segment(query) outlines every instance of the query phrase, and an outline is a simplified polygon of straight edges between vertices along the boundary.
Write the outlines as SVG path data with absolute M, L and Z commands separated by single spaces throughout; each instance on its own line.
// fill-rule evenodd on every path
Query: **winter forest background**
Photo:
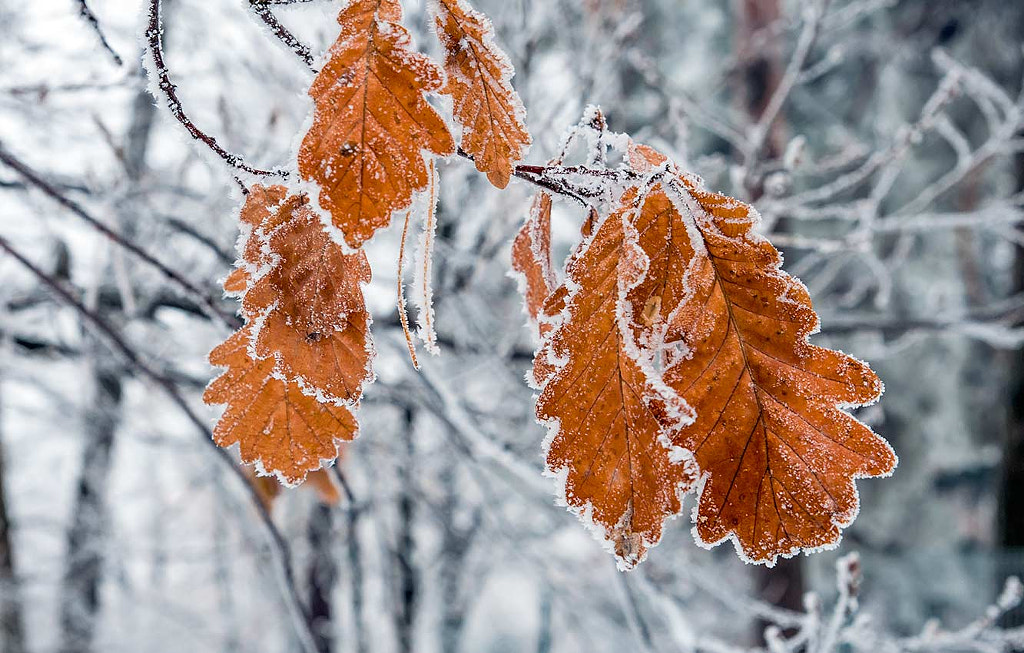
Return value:
M 545 431 L 533 421 L 532 392 L 523 381 L 535 347 L 509 267 L 509 242 L 527 211 L 533 189 L 518 182 L 499 193 L 464 160 L 444 163 L 434 283 L 442 355 L 411 369 L 395 311 L 394 226 L 371 243 L 378 382 L 366 392 L 360 440 L 345 446 L 339 468 L 349 486 L 334 503 L 305 488 L 284 492 L 272 506 L 275 533 L 268 529 L 241 479 L 162 387 L 139 372 L 139 361 L 171 380 L 174 392 L 211 424 L 217 413 L 199 400 L 212 372 L 205 354 L 227 334 L 178 285 L 117 243 L 133 241 L 216 299 L 233 260 L 241 193 L 230 168 L 193 141 L 149 91 L 141 63 L 146 1 L 76 0 L 0 1 L 0 239 L 38 269 L 33 273 L 9 253 L 0 254 L 0 644 L 2 652 L 301 652 L 311 624 L 315 650 L 340 652 L 813 651 L 1007 650 L 1024 646 L 1011 575 L 1024 573 L 1024 110 L 1024 3 L 1011 0 L 473 0 L 492 19 L 513 62 L 535 143 L 527 161 L 545 162 L 589 103 L 601 106 L 611 127 L 664 150 L 716 189 L 755 203 L 790 272 L 806 281 L 824 326 L 814 341 L 867 359 L 888 386 L 882 402 L 858 413 L 894 446 L 901 462 L 893 478 L 860 481 L 862 512 L 838 550 L 787 560 L 771 571 L 742 564 L 729 545 L 708 552 L 693 545 L 688 518 L 674 521 L 642 567 L 625 575 L 554 498 L 538 452 Z M 251 3 L 234 0 L 164 0 L 166 60 L 187 114 L 229 150 L 264 168 L 287 159 L 310 110 L 308 67 L 264 23 L 269 11 L 316 56 L 337 36 L 338 0 Z M 563 257 L 581 218 L 575 206 L 555 204 L 555 240 Z M 408 0 L 406 25 L 431 49 L 423 0 Z M 81 309 L 107 324 L 135 357 L 129 360 Z

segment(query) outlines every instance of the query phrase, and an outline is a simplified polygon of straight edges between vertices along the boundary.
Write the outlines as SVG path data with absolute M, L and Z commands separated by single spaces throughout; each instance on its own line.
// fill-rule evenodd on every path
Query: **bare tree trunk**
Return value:
M 93 349 L 95 359 L 93 377 L 95 392 L 92 411 L 87 417 L 86 431 L 88 438 L 83 453 L 81 474 L 75 500 L 72 524 L 67 537 L 66 563 L 61 602 L 62 651 L 66 653 L 91 651 L 95 622 L 99 609 L 99 593 L 103 563 L 103 541 L 109 521 L 105 497 L 115 433 L 119 420 L 122 386 L 121 372 L 105 364 L 106 353 L 98 343 Z M 132 99 L 131 121 L 125 140 L 123 165 L 130 183 L 135 184 L 144 176 L 149 142 L 155 115 L 155 106 L 148 90 L 140 89 Z M 121 230 L 131 237 L 135 236 L 135 220 L 122 220 Z
M 347 555 L 351 586 L 351 605 L 355 635 L 356 653 L 367 653 L 369 649 L 364 622 L 364 583 L 362 554 L 358 530 L 360 514 L 360 507 L 350 502 L 347 513 L 347 526 L 346 531 Z
M 440 580 L 443 599 L 440 634 L 442 649 L 445 653 L 453 653 L 459 650 L 461 641 L 466 611 L 467 593 L 464 588 L 466 577 L 465 562 L 474 536 L 479 526 L 480 518 L 479 512 L 475 512 L 471 524 L 460 529 L 456 524 L 457 518 L 456 514 L 461 494 L 458 489 L 453 458 L 449 457 L 442 472 L 441 482 L 445 490 L 445 498 L 441 513 L 443 535 Z
M 414 528 L 415 514 L 414 444 L 413 433 L 415 422 L 415 412 L 411 409 L 405 409 L 405 427 L 402 438 L 405 449 L 402 453 L 402 461 L 399 472 L 402 482 L 398 503 L 399 519 L 398 539 L 395 552 L 395 558 L 398 570 L 397 597 L 394 613 L 398 645 L 398 650 L 402 653 L 410 653 L 414 650 L 413 643 L 413 633 L 419 593 L 419 580 L 414 560 L 415 550 Z
M 87 413 L 85 429 L 87 439 L 83 450 L 81 470 L 74 503 L 71 526 L 67 535 L 67 548 L 61 600 L 61 652 L 66 653 L 86 653 L 92 650 L 95 625 L 100 606 L 100 586 L 103 574 L 105 542 L 109 524 L 106 496 L 115 432 L 118 425 L 122 393 L 121 371 L 110 368 L 103 359 L 104 353 L 98 353 L 93 372 L 93 409 Z
M 1024 350 L 1018 349 L 1010 354 L 1012 358 L 1009 363 L 1012 374 L 1009 387 L 1010 413 L 1005 438 L 1003 457 L 1003 470 L 1000 492 L 1000 534 L 1005 556 L 1000 582 L 1009 576 L 1021 576 L 1024 571 L 1024 512 L 1021 508 L 1024 504 Z M 1015 285 L 1012 294 L 1024 292 L 1024 255 L 1018 247 L 1014 263 Z M 1018 608 L 1005 615 L 1003 622 L 1006 627 L 1017 627 L 1024 624 L 1024 608 Z M 1024 154 L 1018 154 L 1014 159 L 1017 190 L 1024 191 Z M 1018 33 L 1024 36 L 1024 11 L 1017 15 Z
M 541 598 L 540 613 L 540 622 L 537 649 L 537 653 L 550 653 L 553 647 L 553 627 L 552 618 L 553 604 L 551 588 L 545 587 Z
M 20 596 L 20 589 L 15 567 L 14 552 L 9 505 L 5 487 L 7 477 L 4 456 L 3 433 L 0 429 L 0 651 L 7 653 L 22 653 L 26 650 Z M 0 395 L 0 426 L 2 426 L 2 395 Z M 0 349 L 5 348 L 6 343 L 0 342 Z
M 333 594 L 337 581 L 338 570 L 333 554 L 333 507 L 317 501 L 313 510 L 308 527 L 308 538 L 311 551 L 310 565 L 308 572 L 310 617 L 314 626 L 315 643 L 319 653 L 331 653 L 334 643 L 334 617 Z

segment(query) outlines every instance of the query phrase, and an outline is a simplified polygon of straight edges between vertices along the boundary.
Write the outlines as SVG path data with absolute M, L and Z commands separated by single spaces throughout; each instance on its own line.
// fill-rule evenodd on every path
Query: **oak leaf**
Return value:
M 253 358 L 248 351 L 253 326 L 250 324 L 234 334 L 210 353 L 210 363 L 227 369 L 208 386 L 204 394 L 204 401 L 209 404 L 226 404 L 226 409 L 213 431 L 215 443 L 224 448 L 239 443 L 242 462 L 256 464 L 261 471 L 275 474 L 284 484 L 293 485 L 303 482 L 308 473 L 321 467 L 322 461 L 337 458 L 339 442 L 355 439 L 358 429 L 357 422 L 349 407 L 323 403 L 301 391 L 298 385 L 286 383 L 274 375 L 275 361 L 271 358 L 261 360 Z
M 474 157 L 477 170 L 486 173 L 493 186 L 504 188 L 508 185 L 516 162 L 521 160 L 532 139 L 525 125 L 525 111 L 522 101 L 511 84 L 513 68 L 507 56 L 494 42 L 494 28 L 484 15 L 472 9 L 466 0 L 435 0 L 435 27 L 445 52 L 444 67 L 447 74 L 447 83 L 443 92 L 453 98 L 453 116 L 463 127 L 461 147 Z
M 316 105 L 313 123 L 300 145 L 298 164 L 300 175 L 320 186 L 319 203 L 329 213 L 351 247 L 356 248 L 389 223 L 393 213 L 408 206 L 415 192 L 426 189 L 429 178 L 423 154 L 425 149 L 437 155 L 452 154 L 456 146 L 443 120 L 426 100 L 426 94 L 442 89 L 442 71 L 428 58 L 412 50 L 409 33 L 400 25 L 402 10 L 398 0 L 353 0 L 342 9 L 337 19 L 343 30 L 328 54 L 328 60 L 308 90 Z
M 853 521 L 859 505 L 853 479 L 890 474 L 897 460 L 887 442 L 840 408 L 865 405 L 879 398 L 883 384 L 865 363 L 845 354 L 808 343 L 819 323 L 804 285 L 781 270 L 781 256 L 769 242 L 754 232 L 759 217 L 754 209 L 732 198 L 705 190 L 698 179 L 682 174 L 667 183 L 667 192 L 652 193 L 636 227 L 650 269 L 645 279 L 629 292 L 633 306 L 658 307 L 637 321 L 638 339 L 663 351 L 663 381 L 695 410 L 697 419 L 673 435 L 672 443 L 693 453 L 703 478 L 696 518 L 696 536 L 708 546 L 732 537 L 743 558 L 772 565 L 777 558 L 838 543 L 841 528 Z M 650 151 L 637 153 L 650 164 L 658 164 L 659 154 Z M 653 272 L 672 269 L 672 275 Z
M 277 186 L 266 190 L 254 186 L 243 210 L 244 217 L 258 216 L 263 222 L 254 226 L 243 246 L 242 257 L 247 269 L 254 271 L 242 300 L 243 312 L 248 319 L 259 324 L 254 334 L 255 354 L 260 357 L 274 356 L 280 372 L 288 381 L 298 382 L 305 390 L 329 401 L 357 402 L 364 386 L 372 379 L 371 360 L 374 352 L 369 332 L 371 319 L 365 305 L 362 286 L 370 281 L 371 271 L 364 252 L 345 253 L 331 238 L 303 195 L 281 197 Z M 251 209 L 250 205 L 275 200 L 276 205 L 262 212 Z
M 601 537 L 610 543 L 621 568 L 630 568 L 644 559 L 647 549 L 660 541 L 664 519 L 681 511 L 680 496 L 697 481 L 696 469 L 687 453 L 669 444 L 672 434 L 687 417 L 685 405 L 659 387 L 652 368 L 640 358 L 625 320 L 624 293 L 638 273 L 638 253 L 627 240 L 625 220 L 633 212 L 628 198 L 623 207 L 600 223 L 592 239 L 583 243 L 567 267 L 567 281 L 550 296 L 549 312 L 563 306 L 535 360 L 543 368 L 534 375 L 542 384 L 536 407 L 538 419 L 548 425 L 551 439 L 546 450 L 547 472 L 563 483 L 564 501 Z

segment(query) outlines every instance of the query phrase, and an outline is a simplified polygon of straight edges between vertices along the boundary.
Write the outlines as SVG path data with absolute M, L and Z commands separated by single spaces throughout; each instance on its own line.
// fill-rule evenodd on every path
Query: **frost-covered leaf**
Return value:
M 246 325 L 211 353 L 210 363 L 229 369 L 210 385 L 204 397 L 207 403 L 228 405 L 214 431 L 216 443 L 226 447 L 239 441 L 243 461 L 257 464 L 290 485 L 301 482 L 308 471 L 318 469 L 322 460 L 336 458 L 338 441 L 354 439 L 358 426 L 351 407 L 360 400 L 363 387 L 372 377 L 371 362 L 373 350 L 369 334 L 370 317 L 365 307 L 362 286 L 369 281 L 370 271 L 364 253 L 345 254 L 340 245 L 333 242 L 304 195 L 289 195 L 283 186 L 252 187 L 239 216 L 243 227 L 239 268 L 225 281 L 225 292 L 240 296 Z
M 248 350 L 253 326 L 249 325 L 234 334 L 210 353 L 211 365 L 228 368 L 208 386 L 204 394 L 204 401 L 209 404 L 227 404 L 225 411 L 214 429 L 214 441 L 224 448 L 238 443 L 242 460 L 278 477 L 282 482 L 292 485 L 302 482 L 309 472 L 320 468 L 323 460 L 331 460 L 337 456 L 339 442 L 355 439 L 358 428 L 356 420 L 349 407 L 322 402 L 302 392 L 297 384 L 287 383 L 274 376 L 275 360 L 271 358 L 261 360 L 252 358 Z
M 673 444 L 692 452 L 704 478 L 696 519 L 696 534 L 703 543 L 715 544 L 733 536 L 743 558 L 773 564 L 777 557 L 835 544 L 858 510 L 855 479 L 891 473 L 897 461 L 888 443 L 841 409 L 873 402 L 881 395 L 882 383 L 866 364 L 845 354 L 810 344 L 807 337 L 817 330 L 818 319 L 805 286 L 781 270 L 781 257 L 771 244 L 752 231 L 758 220 L 756 210 L 732 198 L 705 190 L 698 179 L 680 174 L 672 184 L 675 202 L 659 191 L 651 196 L 636 228 L 651 271 L 673 268 L 675 284 L 652 272 L 630 292 L 631 305 L 646 307 L 634 317 L 634 327 L 643 346 L 661 353 L 663 380 L 695 410 L 697 419 L 672 436 Z M 659 158 L 650 150 L 641 156 L 653 164 Z
M 538 419 L 549 426 L 551 440 L 546 450 L 547 471 L 562 483 L 565 501 L 613 550 L 621 567 L 630 568 L 642 560 L 648 548 L 659 542 L 664 521 L 681 510 L 680 496 L 696 482 L 696 470 L 688 454 L 669 445 L 672 434 L 686 418 L 686 406 L 660 388 L 653 370 L 641 360 L 628 326 L 625 293 L 637 273 L 638 253 L 627 240 L 624 227 L 632 208 L 629 198 L 622 209 L 603 220 L 592 239 L 583 243 L 568 266 L 566 283 L 552 294 L 549 313 L 563 305 L 551 332 L 537 354 L 536 380 L 543 382 L 536 408 Z
M 539 321 L 547 298 L 555 288 L 556 282 L 551 260 L 551 221 L 552 199 L 549 194 L 542 192 L 535 197 L 528 216 L 514 239 L 512 247 L 512 268 L 522 276 L 523 284 L 522 292 L 526 310 L 534 322 Z
M 370 281 L 371 271 L 363 251 L 347 254 L 333 241 L 304 196 L 288 196 L 261 215 L 263 222 L 253 227 L 243 247 L 243 261 L 253 275 L 242 301 L 244 315 L 258 325 L 254 337 L 256 356 L 276 358 L 279 372 L 286 380 L 300 383 L 306 391 L 330 401 L 358 402 L 364 385 L 373 378 L 370 363 L 373 353 L 369 330 L 371 319 L 365 305 L 362 286 Z M 278 198 L 277 187 L 265 192 L 255 186 L 242 213 L 257 214 L 249 205 Z
M 448 78 L 444 92 L 453 98 L 454 117 L 463 127 L 461 147 L 474 157 L 477 169 L 486 174 L 493 185 L 502 189 L 508 185 L 516 162 L 521 160 L 531 141 L 525 122 L 525 111 L 522 101 L 512 86 L 513 68 L 507 56 L 494 42 L 494 30 L 489 20 L 482 14 L 472 9 L 466 0 L 434 0 L 435 20 L 438 35 L 445 52 L 444 68 Z
M 442 72 L 431 60 L 412 50 L 409 34 L 399 23 L 403 12 L 398 0 L 353 0 L 344 7 L 337 18 L 342 27 L 340 36 L 328 53 L 328 60 L 308 91 L 316 105 L 313 123 L 302 142 L 298 158 L 300 175 L 320 186 L 319 204 L 329 213 L 351 247 L 358 247 L 389 222 L 393 213 L 408 206 L 414 193 L 427 187 L 429 180 L 423 150 L 445 156 L 454 152 L 455 144 L 443 120 L 427 102 L 425 95 L 443 87 Z

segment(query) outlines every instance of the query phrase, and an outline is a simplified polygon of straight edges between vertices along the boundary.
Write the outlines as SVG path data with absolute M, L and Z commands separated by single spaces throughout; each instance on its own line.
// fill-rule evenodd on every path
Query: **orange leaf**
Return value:
M 326 505 L 334 506 L 340 504 L 341 496 L 338 487 L 328 470 L 321 468 L 310 473 L 307 479 L 308 484 L 316 491 L 320 502 Z
M 516 162 L 521 160 L 531 138 L 524 123 L 525 111 L 521 100 L 511 84 L 513 68 L 507 56 L 494 42 L 494 28 L 483 14 L 473 10 L 465 0 L 436 0 L 435 26 L 445 52 L 444 65 L 448 78 L 444 93 L 452 96 L 455 119 L 464 127 L 461 146 L 474 157 L 477 169 L 486 173 L 493 186 L 504 188 L 508 185 Z
M 555 288 L 556 283 L 551 261 L 551 221 L 552 199 L 547 193 L 541 192 L 535 198 L 528 217 L 514 239 L 512 247 L 512 268 L 523 276 L 523 294 L 526 310 L 535 323 L 541 318 L 545 301 Z
M 277 310 L 269 312 L 257 332 L 255 342 L 255 352 L 262 357 L 272 357 L 277 363 L 277 370 L 291 383 L 297 383 L 306 392 L 315 393 L 320 400 L 331 402 L 358 403 L 365 385 L 374 378 L 370 364 L 374 352 L 370 340 L 369 315 L 364 311 L 350 314 L 332 330 L 308 332 L 289 323 L 285 314 Z
M 696 411 L 696 419 L 672 437 L 673 444 L 693 452 L 704 479 L 696 519 L 696 533 L 702 542 L 713 545 L 732 537 L 744 559 L 771 564 L 779 557 L 834 544 L 857 513 L 858 501 L 853 479 L 890 474 L 897 460 L 886 442 L 840 408 L 869 404 L 881 396 L 882 384 L 866 364 L 842 353 L 810 344 L 807 337 L 817 330 L 818 321 L 805 286 L 781 270 L 781 257 L 772 245 L 752 231 L 759 217 L 751 207 L 726 196 L 704 190 L 699 180 L 681 175 L 672 185 L 686 216 L 661 192 L 652 193 L 635 227 L 649 260 L 649 274 L 630 294 L 631 305 L 657 308 L 634 315 L 638 332 L 663 348 L 663 379 Z
M 414 193 L 427 187 L 429 179 L 423 155 L 424 148 L 438 155 L 452 154 L 456 146 L 443 120 L 426 101 L 425 94 L 439 90 L 443 83 L 441 70 L 426 57 L 411 50 L 410 34 L 399 24 L 403 13 L 398 0 L 352 0 L 340 13 L 341 34 L 330 50 L 327 63 L 314 80 L 309 92 L 316 105 L 313 124 L 302 141 L 297 162 L 301 176 L 320 185 L 319 204 L 330 213 L 334 224 L 343 232 L 347 243 L 355 249 L 388 223 L 394 211 L 408 207 Z
M 247 288 L 248 280 L 248 275 L 244 269 L 238 268 L 232 271 L 225 279 L 223 283 L 224 291 L 226 295 L 234 297 L 239 297 L 244 294 Z
M 373 350 L 369 334 L 370 316 L 366 309 L 362 286 L 370 281 L 371 272 L 364 252 L 345 254 L 340 246 L 333 242 L 304 196 L 290 196 L 262 216 L 263 222 L 252 230 L 244 246 L 243 257 L 250 268 L 258 272 L 243 298 L 243 311 L 249 320 L 257 321 L 259 325 L 255 333 L 255 354 L 261 358 L 271 356 L 277 360 L 279 370 L 287 380 L 299 382 L 307 392 L 314 392 L 324 399 L 357 402 L 363 387 L 373 377 L 370 366 Z M 257 186 L 250 194 L 250 203 L 272 198 L 274 194 L 257 192 Z
M 601 537 L 610 543 L 621 568 L 630 568 L 644 559 L 647 549 L 660 541 L 664 519 L 681 511 L 680 496 L 697 480 L 696 470 L 687 454 L 668 443 L 686 406 L 659 388 L 650 368 L 640 362 L 628 328 L 623 324 L 620 292 L 637 273 L 637 253 L 627 241 L 623 222 L 632 211 L 628 197 L 624 207 L 602 221 L 591 241 L 583 244 L 567 268 L 567 282 L 552 295 L 551 308 L 565 302 L 558 323 L 538 352 L 536 362 L 545 370 L 534 374 L 543 384 L 536 408 L 538 419 L 549 426 L 551 441 L 547 448 L 547 471 L 564 483 L 564 500 Z
M 309 472 L 304 485 L 311 487 L 316 491 L 320 502 L 326 505 L 334 506 L 340 504 L 341 496 L 337 486 L 326 469 L 322 468 Z M 266 510 L 271 511 L 275 502 L 281 491 L 281 484 L 273 477 L 259 475 L 251 468 L 246 467 L 245 474 L 255 490 L 260 501 Z
M 214 429 L 214 441 L 224 448 L 239 442 L 242 462 L 257 464 L 264 472 L 276 474 L 282 482 L 291 485 L 301 483 L 309 472 L 320 468 L 323 460 L 334 459 L 338 454 L 339 441 L 355 439 L 358 428 L 355 418 L 348 407 L 322 403 L 302 392 L 296 384 L 287 384 L 274 376 L 274 359 L 255 360 L 249 355 L 248 347 L 253 327 L 249 325 L 234 334 L 210 353 L 210 364 L 227 368 L 224 373 L 211 383 L 204 394 L 204 401 L 209 404 L 226 404 L 227 408 Z

